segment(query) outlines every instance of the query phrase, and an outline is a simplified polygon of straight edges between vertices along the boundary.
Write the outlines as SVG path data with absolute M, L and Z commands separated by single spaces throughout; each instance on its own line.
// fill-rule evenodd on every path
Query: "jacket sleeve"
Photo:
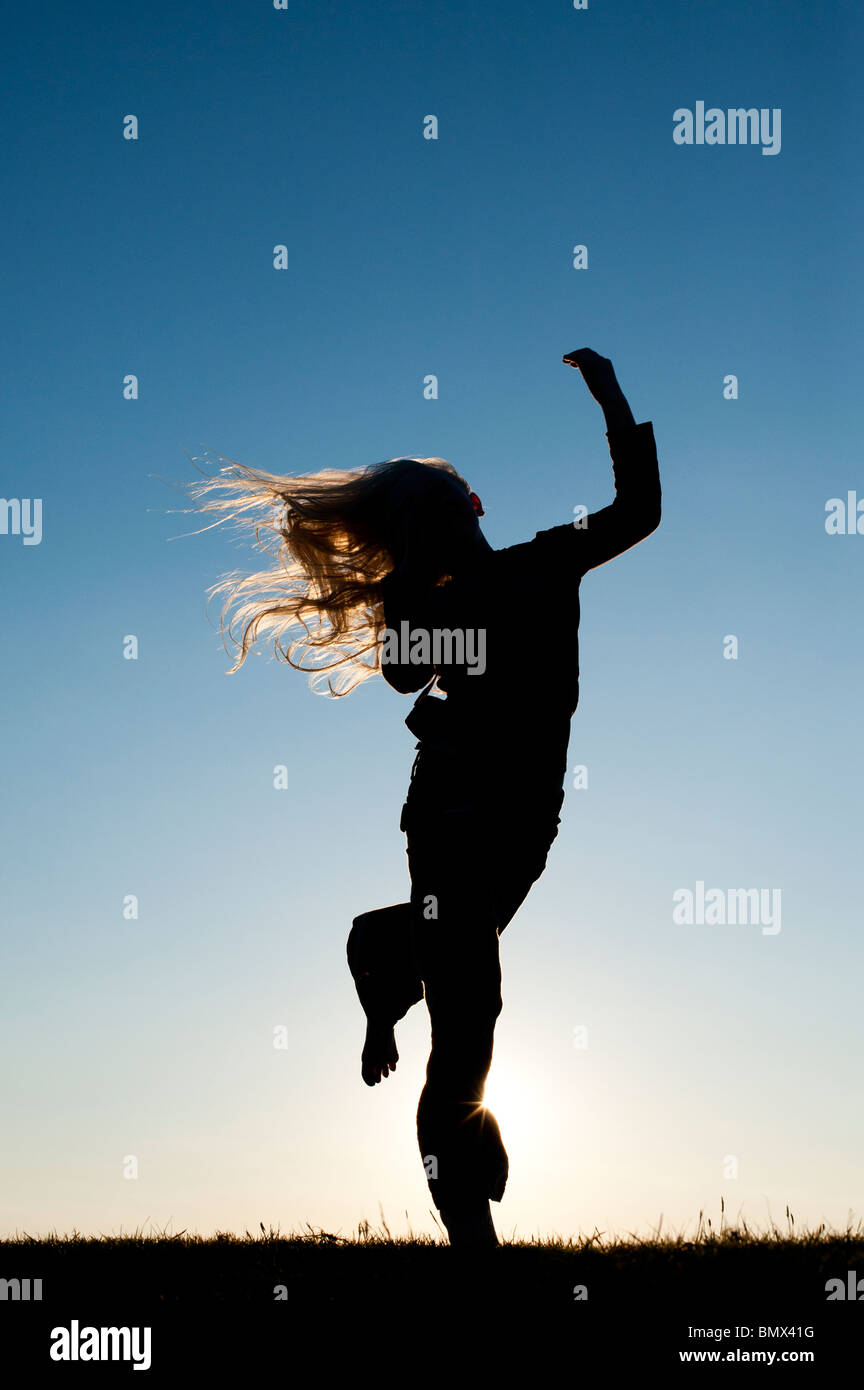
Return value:
M 658 462 L 652 421 L 606 433 L 613 467 L 615 498 L 610 505 L 583 518 L 580 523 L 567 523 L 538 533 L 536 538 L 542 545 L 560 550 L 562 559 L 582 574 L 616 557 L 650 535 L 659 525 L 661 517 L 661 493 Z

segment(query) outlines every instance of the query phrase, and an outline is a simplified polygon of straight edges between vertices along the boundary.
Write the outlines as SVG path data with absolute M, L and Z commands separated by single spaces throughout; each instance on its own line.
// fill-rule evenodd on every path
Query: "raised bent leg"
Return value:
M 413 1005 L 423 999 L 423 984 L 416 967 L 413 954 L 410 904 L 405 902 L 367 912 L 354 917 L 347 944 L 347 960 L 363 1009 L 369 1019 L 384 1022 L 391 1027 L 403 1017 Z

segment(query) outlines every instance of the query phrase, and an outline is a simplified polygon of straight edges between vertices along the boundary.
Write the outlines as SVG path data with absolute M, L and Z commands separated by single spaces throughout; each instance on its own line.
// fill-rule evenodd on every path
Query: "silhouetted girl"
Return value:
M 281 659 L 314 673 L 311 686 L 338 697 L 378 671 L 400 693 L 423 691 L 405 722 L 419 741 L 400 824 L 407 836 L 411 899 L 355 917 L 348 941 L 348 962 L 368 1021 L 360 1071 L 371 1086 L 397 1067 L 394 1025 L 424 995 L 431 1020 L 432 1045 L 417 1115 L 418 1142 L 429 1188 L 453 1244 L 497 1244 L 488 1202 L 502 1200 L 509 1164 L 497 1122 L 483 1104 L 496 1020 L 502 1008 L 498 938 L 542 872 L 560 821 L 570 724 L 578 699 L 579 584 L 582 575 L 641 541 L 659 525 L 661 496 L 652 423 L 636 425 L 609 360 L 586 348 L 566 355 L 603 409 L 617 492 L 611 506 L 538 533 L 529 541 L 495 551 L 479 529 L 482 505 L 465 480 L 443 459 L 396 459 L 362 469 L 283 478 L 233 463 L 220 478 L 193 485 L 196 497 L 222 490 L 227 497 L 207 497 L 204 508 L 252 517 L 276 538 L 274 566 L 245 578 L 230 577 L 215 588 L 231 592 L 224 611 L 238 604 L 226 630 L 238 645 L 237 670 L 258 637 L 268 636 Z

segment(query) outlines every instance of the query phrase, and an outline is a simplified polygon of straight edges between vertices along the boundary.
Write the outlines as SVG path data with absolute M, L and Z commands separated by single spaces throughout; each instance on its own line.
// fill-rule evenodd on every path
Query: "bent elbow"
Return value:
M 646 538 L 659 528 L 662 516 L 661 499 L 659 493 L 655 499 L 642 509 L 641 518 L 642 539 Z
M 628 549 L 640 543 L 658 529 L 661 519 L 661 511 L 659 503 L 641 507 L 638 512 L 631 514 L 628 524 L 622 533 L 623 544 L 621 549 Z

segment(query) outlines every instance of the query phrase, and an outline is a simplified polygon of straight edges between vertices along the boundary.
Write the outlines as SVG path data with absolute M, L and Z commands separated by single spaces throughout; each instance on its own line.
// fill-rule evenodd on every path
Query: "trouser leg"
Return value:
M 406 902 L 360 914 L 354 918 L 347 942 L 347 959 L 361 1003 L 368 1016 L 394 1023 L 403 1018 L 412 1005 L 423 998 L 423 984 L 414 959 L 410 904 Z
M 410 789 L 399 826 L 407 832 L 409 867 L 412 881 L 411 920 L 416 970 L 423 980 L 432 1029 L 432 1047 L 417 1115 L 418 1141 L 432 1198 L 439 1209 L 485 1199 L 502 1200 L 510 1165 L 496 1118 L 481 1104 L 492 1057 L 495 1024 L 502 1007 L 498 938 L 544 869 L 549 848 L 556 834 L 564 791 L 535 801 L 528 816 L 496 815 L 492 802 L 457 812 L 452 803 L 462 795 L 439 777 L 434 759 L 426 765 L 426 776 Z M 509 788 L 509 804 L 520 805 Z
M 501 1201 L 510 1167 L 496 1118 L 483 1105 L 484 1087 L 492 1059 L 495 1024 L 502 1007 L 496 909 L 481 866 L 467 862 L 471 841 L 439 823 L 430 834 L 409 840 L 409 861 L 412 879 L 412 926 L 418 967 L 423 978 L 432 1031 L 432 1046 L 417 1114 L 417 1137 L 432 1198 L 438 1208 L 489 1198 Z

